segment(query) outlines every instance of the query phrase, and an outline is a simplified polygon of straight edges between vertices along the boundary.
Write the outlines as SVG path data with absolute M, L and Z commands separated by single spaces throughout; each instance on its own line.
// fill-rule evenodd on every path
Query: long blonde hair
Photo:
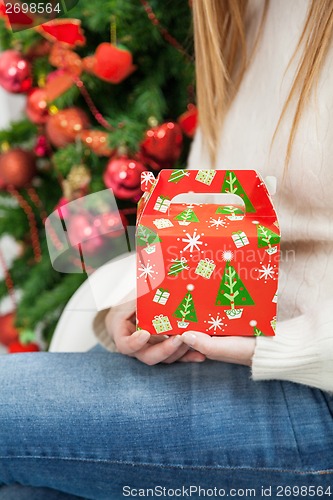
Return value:
M 248 50 L 246 38 L 246 15 L 248 0 L 193 0 L 193 16 L 196 69 L 197 101 L 201 131 L 213 165 L 215 163 L 219 138 L 219 132 L 229 107 L 238 89 L 245 71 L 250 61 L 260 37 L 268 8 L 269 0 L 263 0 L 262 15 L 254 44 L 250 55 Z M 292 86 L 281 113 L 272 141 L 273 141 L 279 126 L 293 98 L 297 97 L 296 108 L 291 127 L 289 139 L 286 151 L 286 165 L 288 165 L 294 140 L 301 116 L 311 93 L 316 84 L 333 35 L 333 0 L 311 0 L 305 24 L 293 57 L 293 59 L 303 45 L 304 47 Z

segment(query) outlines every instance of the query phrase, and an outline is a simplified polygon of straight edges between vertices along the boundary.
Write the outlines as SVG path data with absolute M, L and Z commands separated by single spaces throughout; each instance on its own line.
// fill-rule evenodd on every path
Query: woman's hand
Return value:
M 135 302 L 132 301 L 110 309 L 106 317 L 106 329 L 113 339 L 118 352 L 135 358 L 149 365 L 154 365 L 161 362 L 166 363 L 171 363 L 177 361 L 185 362 L 194 361 L 204 361 L 205 357 L 203 354 L 191 350 L 182 340 L 180 335 L 176 336 L 164 337 L 151 336 L 149 332 L 144 330 L 135 331 Z
M 188 346 L 205 355 L 208 359 L 251 366 L 252 362 L 252 358 L 254 353 L 256 340 L 252 337 L 239 337 L 235 336 L 223 337 L 212 337 L 204 333 L 196 331 L 186 331 L 181 337 L 182 341 Z

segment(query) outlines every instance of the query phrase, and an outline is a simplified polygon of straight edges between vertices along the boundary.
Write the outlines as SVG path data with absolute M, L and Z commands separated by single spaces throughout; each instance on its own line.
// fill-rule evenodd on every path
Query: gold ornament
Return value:
M 72 167 L 70 172 L 67 177 L 67 181 L 71 189 L 74 191 L 81 189 L 83 189 L 88 186 L 91 180 L 91 176 L 90 171 L 85 165 L 77 165 Z

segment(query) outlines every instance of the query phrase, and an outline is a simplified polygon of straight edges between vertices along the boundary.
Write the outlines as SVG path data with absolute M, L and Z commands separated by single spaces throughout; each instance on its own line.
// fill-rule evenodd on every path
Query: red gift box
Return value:
M 266 186 L 258 173 L 252 170 L 162 170 L 156 179 L 144 175 L 142 185 L 145 192 L 139 203 L 136 234 L 137 256 L 137 327 L 153 334 L 175 335 L 190 329 L 204 332 L 210 335 L 274 336 L 276 320 L 278 272 L 280 251 L 280 233 L 276 213 Z M 180 203 L 176 197 L 181 194 L 186 198 L 199 194 L 218 194 L 213 201 L 195 202 Z

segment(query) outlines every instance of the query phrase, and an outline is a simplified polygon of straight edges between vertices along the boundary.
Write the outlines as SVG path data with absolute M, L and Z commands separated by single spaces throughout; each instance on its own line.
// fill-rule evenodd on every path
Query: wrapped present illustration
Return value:
M 216 172 L 215 170 L 199 170 L 196 175 L 195 180 L 198 181 L 207 185 L 211 185 L 212 182 L 215 176 Z
M 254 170 L 178 170 L 160 170 L 155 181 L 144 182 L 144 194 L 139 203 L 136 237 L 138 267 L 137 286 L 137 328 L 147 329 L 153 334 L 177 335 L 191 328 L 210 335 L 223 336 L 271 336 L 275 335 L 277 308 L 277 285 L 280 251 L 280 230 L 272 200 L 260 175 Z M 190 196 L 186 202 L 187 193 L 203 196 L 202 200 L 195 204 Z M 204 195 L 215 194 L 213 198 Z M 180 204 L 178 195 L 182 195 Z
M 249 241 L 244 231 L 238 231 L 232 233 L 232 238 L 237 248 L 239 248 L 241 247 L 249 244 Z
M 155 316 L 152 322 L 153 325 L 157 334 L 163 333 L 172 330 L 172 326 L 171 325 L 168 317 L 162 314 L 158 316 Z
M 157 199 L 154 206 L 154 210 L 159 211 L 165 213 L 167 212 L 170 205 L 170 199 L 169 197 L 160 195 Z
M 216 265 L 213 260 L 206 258 L 207 259 L 202 259 L 198 264 L 195 270 L 195 273 L 205 278 L 209 279 L 212 275 L 213 272 L 216 267 Z
M 173 224 L 169 219 L 161 218 L 162 219 L 157 219 L 153 221 L 153 224 L 159 229 L 167 228 L 168 227 L 172 227 L 173 225 Z
M 153 301 L 160 304 L 164 305 L 166 304 L 169 297 L 170 297 L 170 293 L 166 290 L 161 288 L 158 288 L 154 296 Z

